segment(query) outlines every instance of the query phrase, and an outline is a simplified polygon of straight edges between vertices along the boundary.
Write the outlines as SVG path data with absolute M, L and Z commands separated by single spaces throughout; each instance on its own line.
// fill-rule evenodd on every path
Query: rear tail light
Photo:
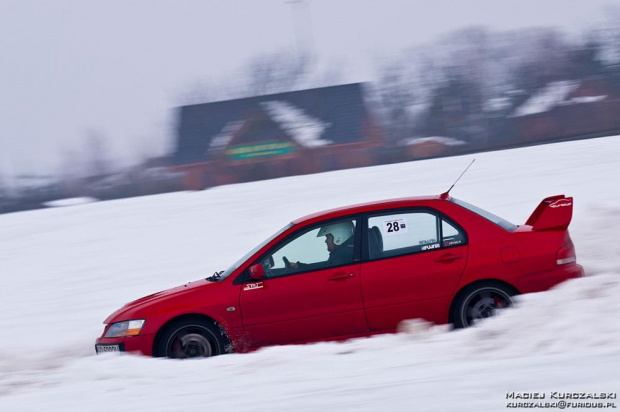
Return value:
M 556 261 L 557 265 L 562 265 L 570 263 L 576 262 L 576 254 L 574 246 L 572 242 L 569 238 L 564 244 L 556 253 Z

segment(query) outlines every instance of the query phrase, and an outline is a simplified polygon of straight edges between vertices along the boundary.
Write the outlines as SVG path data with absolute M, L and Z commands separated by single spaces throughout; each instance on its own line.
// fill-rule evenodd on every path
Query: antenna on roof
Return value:
M 449 197 L 449 193 L 456 184 L 465 173 L 471 166 L 475 161 L 476 160 L 475 157 L 472 161 L 457 179 L 451 187 L 445 192 L 440 195 L 441 200 L 442 199 L 445 199 Z

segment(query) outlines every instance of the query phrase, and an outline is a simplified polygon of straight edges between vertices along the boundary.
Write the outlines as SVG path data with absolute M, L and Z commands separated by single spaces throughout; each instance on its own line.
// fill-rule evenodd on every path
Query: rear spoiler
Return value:
M 526 225 L 532 226 L 534 230 L 565 230 L 571 222 L 573 209 L 573 198 L 562 195 L 556 195 L 544 199 L 534 211 L 527 221 Z

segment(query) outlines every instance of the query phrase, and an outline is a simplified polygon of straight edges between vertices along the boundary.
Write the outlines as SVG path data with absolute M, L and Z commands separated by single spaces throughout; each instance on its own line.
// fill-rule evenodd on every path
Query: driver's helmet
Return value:
M 354 230 L 354 226 L 352 221 L 348 221 L 346 222 L 342 222 L 330 224 L 322 227 L 318 232 L 317 237 L 325 236 L 332 233 L 334 245 L 339 246 L 345 242 L 353 236 Z

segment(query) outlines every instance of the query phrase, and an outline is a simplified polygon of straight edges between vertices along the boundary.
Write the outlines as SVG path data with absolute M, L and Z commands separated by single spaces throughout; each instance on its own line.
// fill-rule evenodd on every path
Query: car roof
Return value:
M 436 195 L 434 196 L 423 196 L 400 198 L 384 200 L 352 205 L 338 208 L 331 209 L 308 215 L 295 220 L 292 223 L 296 225 L 310 221 L 334 218 L 350 214 L 367 212 L 385 208 L 409 207 L 416 205 L 414 203 L 430 201 L 442 200 L 446 199 Z

